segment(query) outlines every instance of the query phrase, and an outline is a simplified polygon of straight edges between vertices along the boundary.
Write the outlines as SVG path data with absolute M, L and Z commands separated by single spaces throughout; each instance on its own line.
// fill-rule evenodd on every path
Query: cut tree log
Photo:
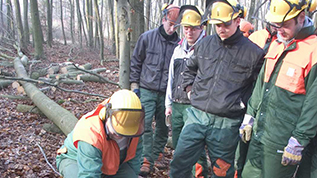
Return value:
M 95 82 L 106 83 L 106 81 L 101 79 L 102 78 L 93 75 L 87 74 L 85 75 L 79 75 L 77 76 L 77 80 L 85 81 L 88 82 L 86 81 Z
M 59 72 L 60 68 L 59 66 L 54 66 L 50 67 L 47 71 L 47 74 L 55 74 Z
M 14 81 L 10 80 L 0 80 L 0 90 L 7 87 L 11 85 Z
M 30 83 L 22 81 L 21 80 L 22 85 L 24 88 L 26 93 L 32 100 L 35 105 L 52 121 L 63 131 L 63 133 L 67 135 L 67 134 L 71 132 L 78 120 L 72 113 L 60 106 L 56 103 L 50 99 L 44 94 L 34 85 Z M 19 77 L 28 78 L 27 73 L 24 67 L 19 58 L 14 59 L 14 67 L 18 76 Z
M 35 106 L 28 105 L 22 104 L 18 104 L 16 110 L 19 112 L 25 113 L 29 112 L 27 113 L 32 113 L 41 115 L 45 115 Z

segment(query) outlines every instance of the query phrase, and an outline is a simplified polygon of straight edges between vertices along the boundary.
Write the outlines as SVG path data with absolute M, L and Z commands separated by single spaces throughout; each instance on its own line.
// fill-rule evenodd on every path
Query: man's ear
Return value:
M 304 11 L 303 11 L 299 14 L 298 19 L 299 23 L 303 25 L 305 20 L 305 17 L 306 15 Z

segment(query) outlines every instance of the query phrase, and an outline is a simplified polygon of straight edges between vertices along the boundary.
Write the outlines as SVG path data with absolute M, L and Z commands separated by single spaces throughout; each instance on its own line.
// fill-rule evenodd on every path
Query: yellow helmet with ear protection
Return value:
M 316 0 L 271 0 L 269 10 L 265 17 L 267 21 L 277 23 L 281 23 L 285 21 L 289 20 L 295 17 L 301 12 L 307 8 L 308 11 L 313 11 L 316 7 Z
M 211 6 L 211 11 L 209 23 L 214 24 L 218 24 L 228 22 L 238 17 L 239 16 L 243 18 L 245 17 L 246 13 L 246 8 L 245 8 L 239 4 L 236 0 L 224 0 L 220 1 L 217 1 L 212 3 Z
M 139 98 L 133 91 L 123 89 L 116 92 L 112 95 L 109 101 L 105 106 L 105 107 L 101 109 L 99 113 L 99 117 L 105 117 L 105 119 L 111 119 L 111 125 L 114 130 L 120 135 L 125 136 L 134 136 L 142 134 L 144 129 L 144 112 Z M 139 130 L 142 129 L 142 131 Z

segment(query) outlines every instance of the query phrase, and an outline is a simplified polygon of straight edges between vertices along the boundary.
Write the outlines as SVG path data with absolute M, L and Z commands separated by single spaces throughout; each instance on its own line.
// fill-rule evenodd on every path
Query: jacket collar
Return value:
M 187 41 L 187 39 L 185 37 L 183 38 L 182 39 L 179 43 L 179 44 L 183 50 L 187 53 L 194 49 L 194 47 L 202 38 L 206 36 L 206 34 L 205 30 L 202 30 L 201 34 L 200 35 L 196 41 L 193 45 L 189 47 Z
M 162 40 L 163 41 L 167 41 L 171 43 L 176 44 L 178 43 L 179 39 L 177 32 L 175 32 L 171 35 L 167 35 L 164 29 L 163 25 L 161 25 L 161 26 L 157 28 L 157 31 L 160 36 Z
M 225 45 L 233 45 L 239 42 L 240 38 L 244 37 L 243 36 L 242 32 L 240 30 L 238 26 L 237 29 L 235 33 L 231 36 L 228 38 L 224 40 L 221 40 L 221 39 L 218 34 L 216 35 L 218 40 Z

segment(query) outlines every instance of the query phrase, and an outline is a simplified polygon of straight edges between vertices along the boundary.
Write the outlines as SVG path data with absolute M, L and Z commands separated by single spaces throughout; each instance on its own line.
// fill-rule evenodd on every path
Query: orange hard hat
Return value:
M 248 37 L 252 32 L 253 34 L 254 28 L 254 26 L 249 22 L 245 20 L 241 20 L 240 25 L 240 31 L 244 33 L 242 34 L 246 37 Z

